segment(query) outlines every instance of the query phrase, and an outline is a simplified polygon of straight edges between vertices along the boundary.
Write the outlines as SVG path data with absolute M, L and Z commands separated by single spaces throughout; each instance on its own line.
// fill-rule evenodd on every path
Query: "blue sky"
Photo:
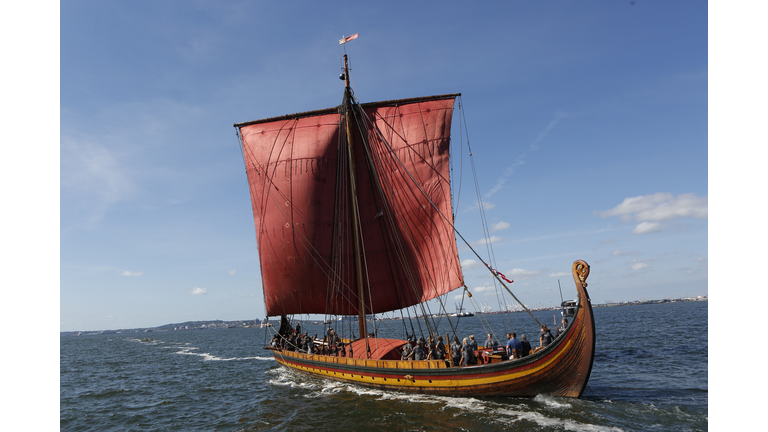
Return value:
M 363 102 L 459 92 L 489 225 L 497 268 L 516 282 L 511 289 L 528 306 L 559 304 L 558 278 L 566 297 L 574 297 L 570 266 L 578 258 L 591 264 L 590 291 L 593 302 L 708 295 L 708 13 L 706 1 L 581 1 L 545 2 L 388 2 L 385 7 L 302 2 L 63 2 L 60 11 L 60 331 L 146 327 L 191 320 L 265 318 L 249 192 L 233 123 L 339 105 L 344 87 L 338 78 L 343 50 L 337 39 L 358 32 L 361 36 L 347 45 L 355 94 Z M 453 186 L 458 228 L 474 244 L 482 244 L 468 160 L 464 154 L 463 184 Z M 490 280 L 460 245 L 467 284 L 480 302 L 499 308 Z M 459 152 L 458 116 L 454 117 L 454 152 Z

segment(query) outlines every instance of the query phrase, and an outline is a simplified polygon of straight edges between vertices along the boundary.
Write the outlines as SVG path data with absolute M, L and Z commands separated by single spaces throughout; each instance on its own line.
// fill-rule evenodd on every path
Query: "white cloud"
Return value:
M 622 251 L 617 249 L 618 250 L 614 250 L 612 253 L 613 256 L 620 256 L 624 253 Z
M 230 270 L 229 273 L 228 271 L 229 275 L 234 275 L 236 271 L 236 269 L 232 269 L 234 270 Z
M 508 278 L 517 280 L 518 279 L 526 279 L 535 276 L 541 275 L 542 271 L 528 270 L 516 268 L 506 273 Z
M 625 221 L 635 220 L 640 223 L 632 230 L 630 234 L 645 234 L 663 231 L 667 227 L 659 221 L 670 221 L 680 218 L 706 219 L 708 215 L 708 196 L 699 197 L 694 193 L 687 193 L 675 196 L 670 193 L 659 192 L 650 195 L 625 198 L 622 203 L 610 210 L 595 213 L 604 218 L 616 216 Z
M 483 238 L 472 243 L 475 245 L 481 245 L 498 242 L 501 238 L 497 236 L 492 236 L 489 238 Z
M 490 210 L 495 208 L 496 206 L 493 202 L 482 201 L 481 204 L 483 208 L 483 210 Z M 478 211 L 480 207 L 480 205 L 476 203 L 472 205 L 467 207 L 464 211 L 467 212 L 471 212 Z
M 478 292 L 491 291 L 495 290 L 495 288 L 491 286 L 483 286 L 481 287 L 476 287 L 471 290 L 477 293 Z
M 463 268 L 468 269 L 479 268 L 483 268 L 482 264 L 478 261 L 473 259 L 467 259 L 461 262 L 462 269 Z
M 135 277 L 142 276 L 143 272 L 142 271 L 134 272 L 133 272 L 126 270 L 120 274 L 120 276 L 133 277 Z
M 206 288 L 194 287 L 189 293 L 192 295 L 203 295 L 207 293 L 207 289 Z
M 669 221 L 678 218 L 691 218 L 704 219 L 708 217 L 708 196 L 700 197 L 693 193 L 688 193 L 674 196 L 670 193 L 661 192 L 650 195 L 627 198 L 620 204 L 612 209 L 598 213 L 603 217 L 619 216 L 623 220 L 630 220 L 634 217 L 637 222 L 652 221 Z
M 635 227 L 631 232 L 631 234 L 644 234 L 662 231 L 663 228 L 661 223 L 656 222 L 642 222 Z
M 501 221 L 497 223 L 493 225 L 492 224 L 491 230 L 493 231 L 497 231 L 506 229 L 510 227 L 510 224 L 506 222 L 502 221 Z
M 570 273 L 566 272 L 562 272 L 554 273 L 554 272 L 547 275 L 550 277 L 564 277 L 570 275 Z
M 640 270 L 644 269 L 648 267 L 648 264 L 644 263 L 635 263 L 637 264 L 633 264 L 631 267 L 632 270 Z

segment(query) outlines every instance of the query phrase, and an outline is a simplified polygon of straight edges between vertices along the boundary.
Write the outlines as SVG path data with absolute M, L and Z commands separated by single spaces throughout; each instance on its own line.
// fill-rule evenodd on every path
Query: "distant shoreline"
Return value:
M 203 330 L 237 328 L 245 328 L 260 327 L 262 320 L 258 319 L 252 320 L 223 321 L 219 320 L 197 321 L 192 321 L 174 324 L 168 324 L 157 327 L 126 329 L 86 331 L 66 331 L 60 332 L 60 336 L 70 336 L 104 334 L 117 334 L 140 333 L 158 332 L 180 330 Z M 597 304 L 591 305 L 594 307 L 610 307 L 636 305 L 655 304 L 686 302 L 695 301 L 708 301 L 708 295 L 703 296 L 673 299 L 653 300 L 638 300 L 626 302 Z M 550 307 L 546 308 L 541 308 L 529 309 L 532 311 L 544 311 L 557 310 L 562 309 L 559 307 Z M 476 312 L 476 314 L 494 314 L 505 313 L 505 311 L 495 311 L 491 312 Z M 300 322 L 316 322 L 320 320 L 297 320 Z M 507 311 L 513 313 L 523 312 L 523 310 Z M 390 318 L 380 318 L 387 321 Z M 274 319 L 273 323 L 278 323 Z

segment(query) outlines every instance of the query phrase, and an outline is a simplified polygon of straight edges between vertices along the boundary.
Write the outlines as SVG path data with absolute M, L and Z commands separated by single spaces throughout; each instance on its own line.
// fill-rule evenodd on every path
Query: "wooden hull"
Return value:
M 588 265 L 580 260 L 574 263 L 573 272 L 578 291 L 577 308 L 576 314 L 565 333 L 544 349 L 521 359 L 472 366 L 450 367 L 444 360 L 413 361 L 362 359 L 307 354 L 283 350 L 272 350 L 275 359 L 283 366 L 307 375 L 387 390 L 440 395 L 475 396 L 517 396 L 530 397 L 542 394 L 570 397 L 580 397 L 587 384 L 593 364 L 595 345 L 595 330 L 593 313 L 585 282 L 589 271 Z

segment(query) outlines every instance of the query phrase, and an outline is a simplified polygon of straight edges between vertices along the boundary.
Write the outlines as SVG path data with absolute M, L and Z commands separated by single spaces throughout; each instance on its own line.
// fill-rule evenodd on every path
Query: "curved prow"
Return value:
M 590 266 L 583 260 L 577 260 L 573 263 L 572 272 L 578 293 L 578 302 L 579 314 L 581 317 L 583 329 L 582 333 L 584 338 L 582 349 L 583 350 L 579 366 L 578 378 L 579 384 L 574 387 L 579 389 L 578 393 L 571 396 L 580 397 L 584 390 L 588 381 L 593 366 L 595 346 L 595 330 L 594 317 L 590 300 L 589 295 L 586 289 L 587 285 L 586 281 L 590 271 Z

